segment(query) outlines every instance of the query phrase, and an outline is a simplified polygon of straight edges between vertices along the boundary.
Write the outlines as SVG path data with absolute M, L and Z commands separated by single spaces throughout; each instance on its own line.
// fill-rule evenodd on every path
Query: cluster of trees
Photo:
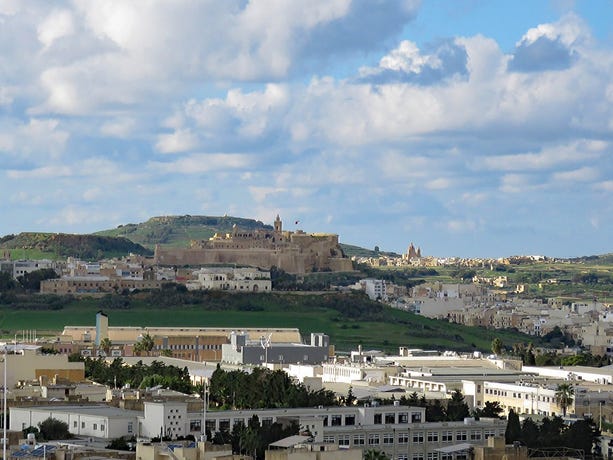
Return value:
M 37 441 L 60 440 L 68 439 L 72 438 L 72 434 L 69 431 L 69 427 L 67 423 L 57 419 L 49 417 L 37 425 L 39 427 L 29 426 L 23 430 L 23 435 L 25 439 L 29 433 L 34 433 Z
M 272 371 L 265 368 L 257 367 L 249 374 L 240 370 L 224 371 L 219 365 L 212 376 L 208 390 L 210 406 L 225 409 L 231 409 L 290 407 L 309 407 L 321 405 L 328 406 L 334 406 L 340 404 L 333 392 L 326 390 L 311 391 L 301 384 L 297 384 L 282 370 Z
M 144 365 L 141 360 L 136 364 L 132 366 L 125 366 L 122 358 L 116 358 L 109 364 L 104 360 L 100 358 L 96 359 L 89 358 L 85 358 L 85 373 L 86 377 L 96 382 L 107 385 L 116 386 L 123 386 L 128 383 L 133 388 L 143 388 L 161 385 L 166 388 L 190 394 L 196 389 L 192 386 L 187 368 L 182 369 L 176 366 L 170 366 L 158 361 L 153 361 L 151 365 Z
M 585 455 L 598 454 L 598 439 L 600 433 L 593 419 L 583 419 L 575 421 L 569 425 L 565 424 L 563 419 L 557 416 L 543 419 L 541 424 L 538 424 L 528 417 L 520 424 L 519 417 L 514 411 L 510 409 L 505 437 L 508 444 L 518 441 L 531 448 L 542 448 L 566 446 L 583 450 Z
M 6 272 L 0 272 L 0 293 L 4 293 L 14 291 L 22 293 L 23 292 L 40 292 L 40 284 L 43 280 L 58 278 L 58 275 L 54 269 L 46 268 L 33 271 L 25 274 L 14 279 L 10 273 Z
M 465 401 L 463 394 L 460 390 L 454 390 L 452 396 L 445 407 L 439 399 L 431 400 L 427 400 L 424 395 L 420 398 L 416 392 L 412 393 L 408 398 L 403 396 L 399 401 L 401 405 L 420 407 L 425 407 L 426 411 L 426 422 L 454 421 L 460 421 L 471 415 L 469 408 Z
M 277 422 L 270 424 L 261 424 L 258 417 L 255 414 L 249 421 L 247 425 L 241 424 L 235 425 L 231 433 L 223 432 L 217 432 L 211 441 L 215 444 L 220 444 L 231 443 L 233 452 L 246 455 L 251 455 L 257 460 L 263 460 L 268 445 L 286 437 L 298 434 L 299 430 L 298 424 L 294 422 L 285 426 Z M 210 433 L 207 433 L 207 438 L 210 439 Z

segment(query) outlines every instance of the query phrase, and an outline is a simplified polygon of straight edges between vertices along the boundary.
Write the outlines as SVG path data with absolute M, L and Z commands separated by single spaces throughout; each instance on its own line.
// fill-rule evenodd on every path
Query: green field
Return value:
M 531 341 L 530 337 L 518 333 L 473 328 L 425 318 L 406 312 L 383 307 L 377 320 L 361 320 L 346 314 L 331 306 L 326 306 L 326 300 L 321 300 L 322 307 L 316 306 L 319 296 L 291 295 L 273 296 L 264 294 L 250 306 L 258 311 L 242 311 L 233 307 L 222 310 L 200 305 L 183 305 L 173 308 L 151 306 L 140 300 L 134 300 L 128 309 L 105 310 L 111 326 L 154 326 L 229 327 L 238 329 L 249 327 L 296 327 L 305 335 L 315 331 L 327 333 L 338 350 L 347 351 L 361 345 L 368 349 L 377 349 L 395 352 L 399 346 L 432 349 L 449 349 L 465 351 L 481 350 L 488 352 L 493 337 L 500 337 L 505 344 Z M 5 337 L 10 337 L 24 329 L 36 329 L 39 335 L 58 333 L 65 325 L 95 325 L 95 313 L 101 308 L 101 299 L 86 298 L 71 304 L 60 310 L 12 310 L 5 308 L 0 312 L 0 329 Z

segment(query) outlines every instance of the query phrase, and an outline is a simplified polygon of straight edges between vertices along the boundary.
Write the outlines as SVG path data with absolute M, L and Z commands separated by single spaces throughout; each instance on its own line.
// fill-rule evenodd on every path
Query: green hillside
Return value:
M 490 330 L 482 328 L 469 327 L 426 318 L 372 301 L 363 295 L 330 293 L 325 295 L 285 293 L 251 294 L 204 291 L 184 292 L 166 288 L 160 291 L 135 293 L 127 296 L 116 295 L 99 298 L 62 298 L 55 302 L 50 298 L 45 302 L 57 310 L 44 309 L 25 299 L 23 305 L 14 299 L 10 305 L 0 305 L 0 328 L 6 337 L 22 329 L 35 329 L 39 331 L 59 331 L 66 325 L 94 325 L 96 312 L 101 309 L 108 313 L 110 326 L 182 326 L 247 328 L 252 327 L 296 327 L 304 335 L 314 332 L 325 332 L 340 351 L 354 349 L 360 344 L 367 349 L 375 348 L 397 353 L 398 346 L 405 346 L 432 349 L 451 349 L 461 351 L 490 350 L 492 338 L 500 337 L 506 346 L 539 339 L 515 332 Z
M 88 260 L 97 260 L 102 258 L 119 257 L 132 253 L 142 255 L 152 255 L 152 251 L 123 237 L 53 233 L 24 232 L 17 235 L 6 235 L 0 239 L 0 251 L 14 259 L 40 259 L 45 258 L 52 259 L 65 258 L 70 256 Z
M 268 229 L 272 230 L 272 226 L 266 225 L 260 221 L 250 219 L 227 216 L 197 216 L 185 215 L 183 216 L 168 216 L 154 217 L 142 223 L 121 225 L 114 229 L 97 232 L 96 235 L 123 237 L 146 247 L 152 248 L 157 244 L 173 247 L 187 247 L 192 240 L 208 239 L 216 233 L 230 233 L 234 225 L 243 229 Z

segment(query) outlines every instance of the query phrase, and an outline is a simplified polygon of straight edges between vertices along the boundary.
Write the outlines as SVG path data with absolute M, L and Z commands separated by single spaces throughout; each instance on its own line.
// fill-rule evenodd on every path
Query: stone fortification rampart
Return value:
M 338 243 L 338 235 L 330 234 L 308 234 L 301 231 L 293 232 L 283 231 L 278 215 L 274 230 L 258 230 L 244 231 L 234 227 L 232 234 L 216 235 L 209 240 L 193 241 L 190 248 L 164 248 L 156 246 L 154 262 L 159 265 L 174 266 L 220 264 L 236 264 L 254 266 L 267 269 L 275 266 L 289 273 L 300 274 L 315 271 L 327 270 L 332 271 L 352 271 L 351 261 L 345 257 Z

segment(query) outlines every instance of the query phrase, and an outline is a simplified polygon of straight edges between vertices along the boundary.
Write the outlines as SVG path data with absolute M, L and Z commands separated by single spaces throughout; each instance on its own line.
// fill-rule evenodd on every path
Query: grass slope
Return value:
M 203 297 L 199 303 L 183 303 L 179 299 L 175 305 L 172 298 L 158 299 L 157 304 L 152 303 L 152 298 L 145 294 L 131 298 L 128 309 L 108 309 L 108 300 L 88 298 L 75 301 L 58 311 L 38 311 L 2 309 L 0 313 L 0 328 L 7 337 L 23 329 L 38 329 L 39 335 L 46 331 L 59 331 L 66 325 L 94 325 L 96 312 L 102 308 L 109 316 L 109 325 L 114 326 L 171 326 L 230 327 L 239 329 L 249 327 L 298 327 L 303 335 L 313 332 L 323 332 L 328 334 L 338 350 L 352 350 L 359 344 L 368 349 L 381 349 L 396 353 L 399 346 L 433 349 L 449 349 L 465 351 L 481 350 L 487 352 L 494 337 L 500 337 L 505 344 L 525 343 L 535 338 L 509 331 L 497 331 L 463 326 L 426 318 L 352 296 L 335 294 L 323 295 L 270 294 L 250 295 L 240 295 L 224 293 L 212 293 Z
M 272 229 L 271 225 L 266 225 L 260 221 L 249 219 L 227 216 L 197 216 L 185 215 L 183 216 L 168 216 L 154 217 L 143 223 L 121 225 L 114 229 L 106 230 L 95 233 L 97 235 L 123 237 L 147 247 L 152 248 L 157 244 L 173 247 L 188 247 L 190 240 L 208 239 L 217 232 L 222 233 L 231 232 L 234 225 L 242 229 Z
M 0 239 L 0 249 L 10 252 L 13 259 L 40 259 L 45 258 L 52 259 L 65 258 L 71 256 L 92 260 L 127 255 L 131 253 L 146 255 L 153 254 L 150 250 L 125 238 L 106 236 L 87 235 L 56 233 L 25 232 L 17 235 L 6 235 Z

